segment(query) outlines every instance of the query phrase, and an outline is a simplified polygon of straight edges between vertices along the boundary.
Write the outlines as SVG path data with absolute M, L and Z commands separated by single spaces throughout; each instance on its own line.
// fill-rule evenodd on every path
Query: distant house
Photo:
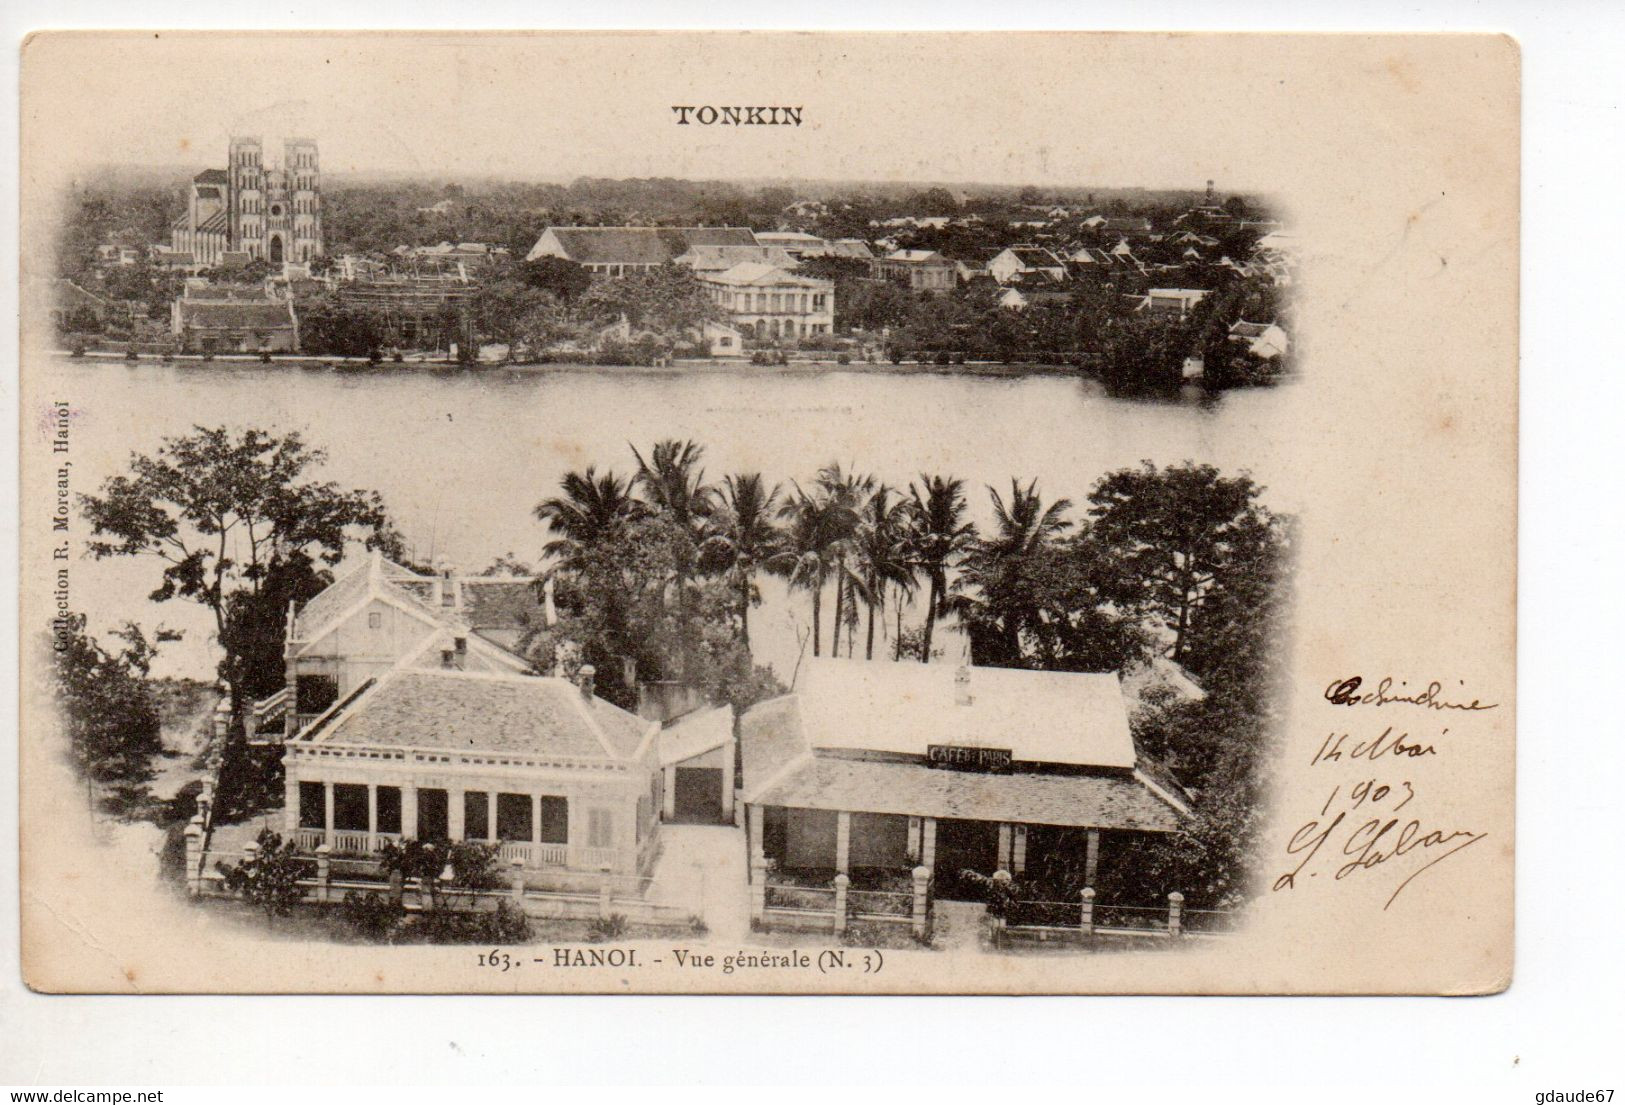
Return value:
M 675 228 L 638 226 L 615 227 L 548 227 L 541 235 L 525 258 L 532 261 L 548 257 L 557 257 L 580 264 L 596 277 L 614 277 L 652 270 L 677 259 L 697 246 L 755 246 L 759 244 L 753 232 L 747 227 L 697 227 Z
M 1032 245 L 1017 245 L 1006 248 L 990 260 L 986 267 L 989 274 L 1001 284 L 1010 284 L 1020 279 L 1035 276 L 1059 282 L 1066 278 L 1066 264 L 1048 249 Z
M 457 202 L 447 197 L 431 205 L 417 208 L 419 214 L 435 216 L 448 214 L 456 208 Z
M 174 301 L 171 319 L 173 333 L 182 352 L 296 352 L 299 348 L 298 321 L 292 299 L 273 299 L 260 292 L 254 299 L 219 294 L 210 290 L 195 293 L 190 289 Z
M 730 322 L 742 332 L 760 339 L 797 338 L 831 333 L 833 329 L 834 281 L 809 277 L 776 266 L 748 260 L 721 272 L 701 272 L 697 274 L 713 301 L 728 313 Z
M 1098 228 L 1106 234 L 1113 235 L 1146 236 L 1152 234 L 1152 227 L 1149 219 L 1142 217 L 1107 217 L 1098 224 Z
M 742 333 L 733 326 L 712 321 L 707 321 L 702 324 L 701 337 L 712 357 L 739 356 L 743 350 Z
M 35 292 L 35 302 L 48 311 L 58 331 L 72 329 L 82 324 L 93 322 L 97 328 L 114 321 L 129 321 L 133 316 L 130 304 L 109 299 L 91 292 L 68 280 L 59 278 L 47 281 L 30 281 L 29 286 Z
M 922 250 L 897 250 L 874 259 L 871 266 L 872 276 L 877 279 L 896 283 L 915 291 L 949 291 L 955 287 L 958 279 L 954 262 L 936 251 Z
M 1245 346 L 1250 354 L 1264 360 L 1272 360 L 1289 351 L 1290 343 L 1288 335 L 1277 323 L 1258 323 L 1238 321 L 1229 328 L 1228 338 L 1231 342 Z
M 1170 314 L 1182 319 L 1192 310 L 1210 293 L 1200 289 L 1179 289 L 1164 288 L 1150 290 L 1141 300 L 1138 309 L 1160 314 Z
M 782 214 L 795 219 L 810 220 L 821 218 L 827 215 L 829 211 L 828 206 L 821 201 L 808 199 L 795 201 L 784 208 Z
M 1077 244 L 1067 248 L 1064 256 L 1066 261 L 1080 269 L 1103 272 L 1113 268 L 1112 256 L 1105 251 L 1096 247 Z
M 853 238 L 830 240 L 806 233 L 787 231 L 757 232 L 756 237 L 759 243 L 780 248 L 798 261 L 827 256 L 843 257 L 868 262 L 874 257 L 866 242 Z
M 973 261 L 955 259 L 954 265 L 957 278 L 962 283 L 968 283 L 974 280 L 987 278 L 989 274 L 984 264 Z

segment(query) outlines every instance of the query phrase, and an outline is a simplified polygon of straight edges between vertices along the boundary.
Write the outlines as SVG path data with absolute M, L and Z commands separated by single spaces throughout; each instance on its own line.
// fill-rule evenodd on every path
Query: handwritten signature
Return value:
M 1359 690 L 1365 680 L 1359 676 L 1352 676 L 1329 684 L 1324 694 L 1325 699 L 1333 704 L 1346 706 L 1408 704 L 1438 710 L 1483 711 L 1497 708 L 1499 703 L 1481 703 L 1476 697 L 1469 702 L 1449 701 L 1442 697 L 1443 685 L 1438 680 L 1431 681 L 1423 691 L 1405 694 L 1407 682 L 1402 680 L 1396 685 L 1392 677 L 1385 676 L 1379 681 L 1375 690 L 1360 694 Z
M 1424 872 L 1486 837 L 1486 832 L 1467 830 L 1424 829 L 1421 820 L 1375 817 L 1366 820 L 1340 838 L 1340 845 L 1334 845 L 1343 857 L 1350 857 L 1336 868 L 1333 877 L 1338 880 L 1372 869 L 1413 853 L 1429 857 L 1425 863 L 1410 872 L 1395 888 L 1382 909 L 1387 910 L 1407 886 Z M 1298 877 L 1345 823 L 1349 811 L 1340 811 L 1331 821 L 1323 824 L 1318 818 L 1301 825 L 1292 835 L 1286 847 L 1287 854 L 1303 856 L 1296 867 L 1276 879 L 1272 889 L 1276 892 L 1295 888 Z

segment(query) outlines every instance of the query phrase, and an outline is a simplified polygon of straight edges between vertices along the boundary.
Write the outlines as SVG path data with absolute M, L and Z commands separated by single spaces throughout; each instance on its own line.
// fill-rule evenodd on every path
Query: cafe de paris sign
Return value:
M 966 771 L 994 772 L 1009 771 L 1012 760 L 1012 750 L 979 747 L 933 744 L 928 746 L 927 759 L 931 766 Z

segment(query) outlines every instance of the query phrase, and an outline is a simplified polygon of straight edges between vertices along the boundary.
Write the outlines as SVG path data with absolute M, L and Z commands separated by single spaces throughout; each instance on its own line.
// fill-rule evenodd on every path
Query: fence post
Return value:
M 324 842 L 316 848 L 317 879 L 316 898 L 318 902 L 327 903 L 330 899 L 330 888 L 331 866 L 330 862 L 331 846 Z
M 612 885 L 610 875 L 605 872 L 599 891 L 599 918 L 608 919 L 612 914 Z
M 1095 893 L 1094 889 L 1085 887 L 1081 892 L 1080 928 L 1083 937 L 1087 940 L 1092 938 L 1094 931 L 1094 905 Z
M 213 786 L 211 782 L 204 781 L 195 800 L 197 816 L 201 818 L 201 824 L 206 828 L 211 823 L 213 800 Z
M 1010 891 L 1012 876 L 1008 871 L 999 868 L 993 875 L 994 889 L 992 905 L 996 905 L 996 911 L 990 908 L 989 913 L 991 924 L 994 947 L 1003 947 L 1005 943 L 1005 930 L 1007 923 L 1007 911 L 1011 896 Z
M 926 936 L 927 930 L 929 883 L 931 872 L 923 866 L 917 866 L 912 873 L 913 892 L 912 907 L 912 930 L 915 937 L 923 940 Z
M 849 876 L 843 873 L 837 873 L 834 879 L 835 898 L 834 903 L 834 933 L 839 936 L 845 933 L 847 926 L 847 903 L 850 880 Z
M 1175 891 L 1168 895 L 1169 908 L 1168 917 L 1168 929 L 1170 937 L 1178 938 L 1182 932 L 1182 908 L 1184 897 L 1181 892 Z
M 525 892 L 524 863 L 522 859 L 516 858 L 511 861 L 511 869 L 512 895 L 516 902 L 522 906 Z
M 751 856 L 751 919 L 754 925 L 760 926 L 764 920 L 765 908 L 767 871 L 765 861 L 759 856 Z
M 202 886 L 201 870 L 203 829 L 200 817 L 195 816 L 187 825 L 184 831 L 185 845 L 185 868 L 186 884 L 190 895 L 195 896 L 201 892 Z

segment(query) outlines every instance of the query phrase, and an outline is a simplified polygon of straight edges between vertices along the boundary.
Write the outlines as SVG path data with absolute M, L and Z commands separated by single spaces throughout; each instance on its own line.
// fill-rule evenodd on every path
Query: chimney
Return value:
M 594 665 L 586 664 L 579 669 L 578 678 L 578 684 L 583 698 L 589 702 L 595 697 L 595 677 L 596 671 Z
M 970 688 L 970 676 L 969 665 L 961 664 L 956 670 L 954 679 L 956 704 L 960 706 L 970 706 L 973 701 Z

